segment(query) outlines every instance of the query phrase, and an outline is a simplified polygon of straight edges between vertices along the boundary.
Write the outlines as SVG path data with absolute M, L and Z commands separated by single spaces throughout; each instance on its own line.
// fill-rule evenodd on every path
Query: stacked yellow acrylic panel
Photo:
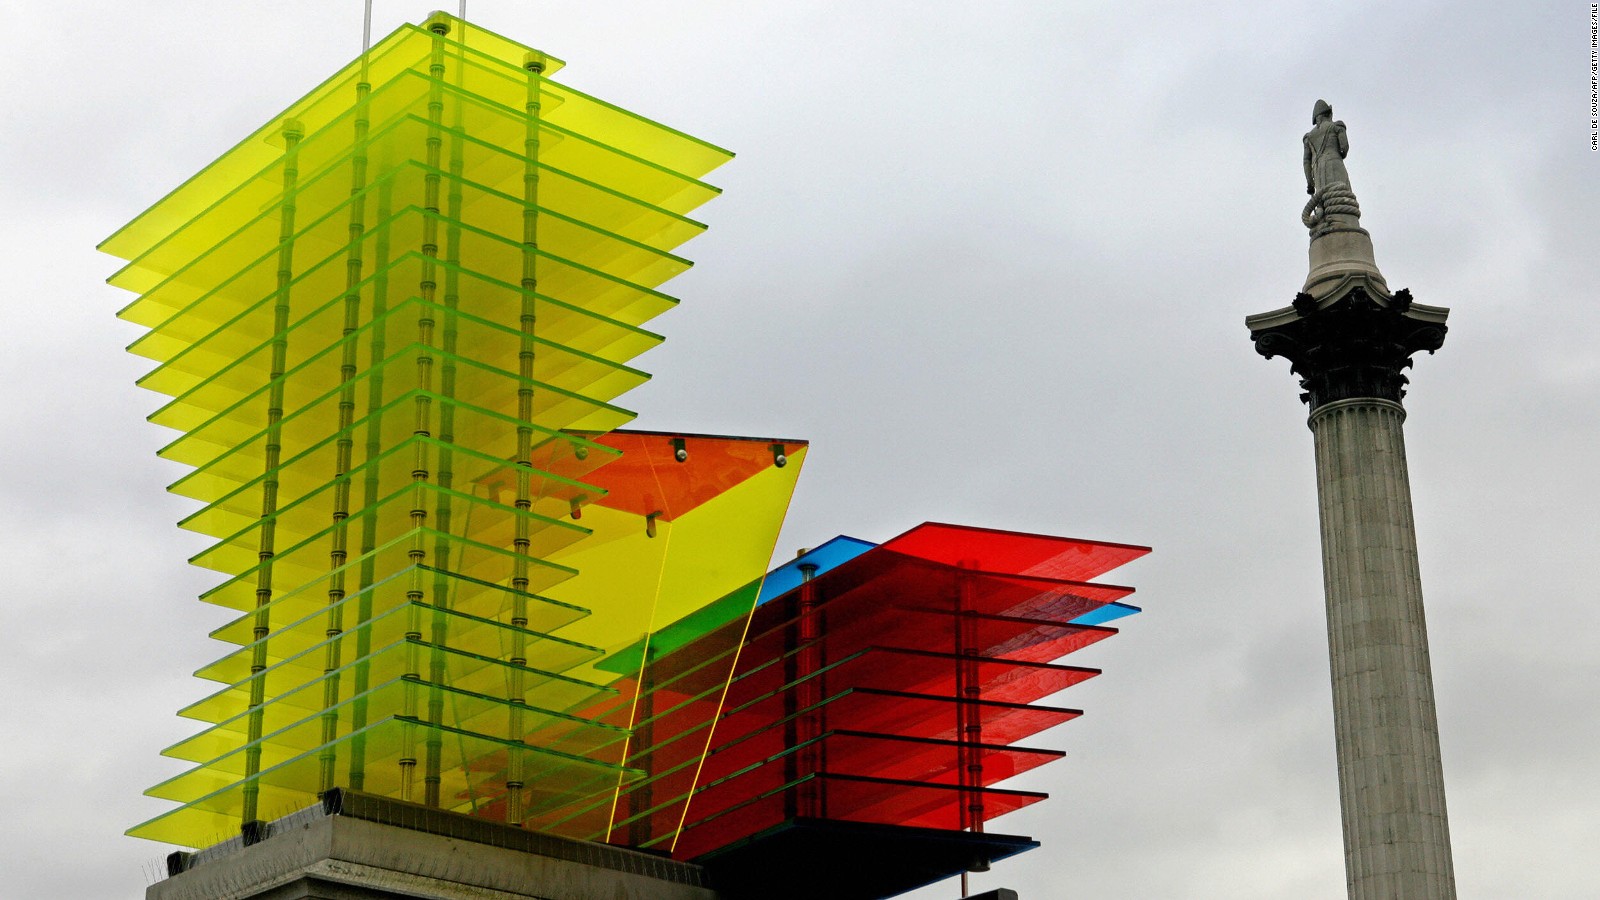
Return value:
M 718 192 L 699 179 L 732 154 L 549 80 L 561 62 L 444 14 L 401 28 L 105 241 L 101 249 L 129 262 L 110 281 L 140 295 L 119 315 L 149 330 L 129 349 L 158 363 L 140 384 L 171 398 L 149 418 L 181 433 L 160 455 L 193 468 L 170 489 L 202 505 L 180 524 L 217 540 L 193 560 L 224 578 L 201 598 L 240 613 L 213 635 L 238 647 L 197 674 L 224 686 L 180 712 L 206 728 L 165 752 L 194 766 L 149 791 L 181 805 L 130 833 L 190 847 L 309 802 L 336 785 L 462 811 L 488 808 L 512 823 L 554 820 L 563 805 L 602 798 L 638 774 L 626 767 L 629 716 L 591 717 L 586 710 L 628 710 L 630 683 L 604 661 L 764 571 L 799 465 L 726 487 L 710 513 L 745 530 L 737 543 L 712 547 L 721 576 L 676 589 L 665 559 L 642 559 L 634 594 L 579 575 L 598 536 L 581 513 L 591 503 L 606 523 L 604 468 L 624 452 L 604 435 L 633 417 L 611 401 L 648 377 L 627 362 L 661 340 L 641 325 L 676 303 L 656 288 L 690 264 L 671 251 L 704 228 L 685 215 Z M 659 509 L 625 525 L 655 535 Z

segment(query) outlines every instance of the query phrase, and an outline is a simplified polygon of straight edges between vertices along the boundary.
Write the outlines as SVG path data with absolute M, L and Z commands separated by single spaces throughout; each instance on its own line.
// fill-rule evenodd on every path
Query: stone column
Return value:
M 1347 128 L 1321 99 L 1313 106 L 1312 127 L 1301 139 L 1309 199 L 1300 218 L 1309 231 L 1309 273 L 1292 305 L 1245 319 L 1258 353 L 1288 358 L 1304 392 L 1315 447 L 1338 768 L 1349 896 L 1354 900 L 1453 900 L 1455 894 L 1438 733 L 1402 427 L 1408 370 L 1417 351 L 1435 352 L 1444 342 L 1448 309 L 1414 304 L 1409 290 L 1390 291 L 1375 261 L 1371 236 L 1360 224 L 1361 211 L 1349 182 Z
M 1447 900 L 1455 895 L 1437 726 L 1403 433 L 1406 376 L 1413 353 L 1442 346 L 1448 310 L 1412 303 L 1408 290 L 1389 293 L 1379 277 L 1347 269 L 1321 297 L 1301 292 L 1292 306 L 1246 319 L 1260 354 L 1290 358 L 1308 403 L 1315 448 L 1338 767 L 1349 896 L 1355 900 Z
M 1338 764 L 1349 892 L 1352 898 L 1439 898 L 1455 896 L 1439 744 L 1402 425 L 1406 413 L 1400 403 L 1376 398 L 1354 398 L 1327 403 L 1312 412 L 1309 424 L 1314 435 Z

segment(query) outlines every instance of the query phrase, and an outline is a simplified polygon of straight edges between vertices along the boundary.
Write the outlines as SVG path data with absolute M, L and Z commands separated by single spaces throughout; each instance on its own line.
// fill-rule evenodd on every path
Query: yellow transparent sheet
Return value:
M 457 730 L 483 735 L 506 733 L 512 704 L 502 699 L 422 681 L 395 679 L 269 734 L 255 745 L 261 749 L 260 769 L 267 769 L 330 743 L 322 724 L 328 719 L 335 721 L 335 741 L 356 730 L 356 706 L 364 702 L 372 709 L 397 709 L 406 705 L 426 707 L 436 692 L 452 719 L 470 724 Z M 151 788 L 148 795 L 187 804 L 241 780 L 247 770 L 244 749 L 237 749 Z M 566 750 L 549 744 L 530 746 L 530 750 L 598 763 L 591 741 L 581 741 L 569 730 Z M 553 721 L 569 724 L 576 720 L 547 713 L 529 705 L 524 722 L 541 728 Z M 589 723 L 576 731 L 614 740 L 620 731 Z
M 539 668 L 560 672 L 603 651 L 559 637 L 560 630 L 590 613 L 586 610 L 536 595 L 523 594 L 525 626 L 508 625 L 498 619 L 509 616 L 515 606 L 511 590 L 432 567 L 420 567 L 425 573 L 424 601 L 408 597 L 409 584 L 389 580 L 356 594 L 304 610 L 302 619 L 286 622 L 287 607 L 266 610 L 277 617 L 270 637 L 252 642 L 251 628 L 258 615 L 249 614 L 219 629 L 219 633 L 243 638 L 242 648 L 195 672 L 198 677 L 230 684 L 247 679 L 254 664 L 272 665 L 316 647 L 328 648 L 327 625 L 363 627 L 382 618 L 395 628 L 415 623 L 411 618 L 393 616 L 394 610 L 407 606 L 426 611 L 437 607 L 450 623 L 460 624 L 450 628 L 450 646 L 496 656 L 509 645 L 500 629 L 509 629 L 532 641 L 545 640 L 584 652 L 568 660 L 565 651 L 550 655 L 536 648 L 528 659 Z M 479 624 L 491 628 L 473 638 L 468 632 Z
M 477 580 L 495 583 L 509 581 L 523 560 L 530 566 L 528 591 L 537 593 L 576 574 L 571 568 L 546 560 L 524 556 L 506 548 L 478 543 L 469 539 L 428 528 L 413 528 L 363 553 L 350 552 L 349 561 L 335 568 L 329 566 L 328 541 L 309 540 L 273 556 L 285 561 L 283 572 L 343 574 L 348 578 L 359 574 L 363 567 L 369 567 L 381 577 L 404 566 L 418 564 L 417 544 L 430 548 L 445 542 L 450 548 L 453 571 Z M 256 569 L 202 593 L 201 601 L 241 611 L 255 609 L 257 601 Z M 295 589 L 305 584 L 286 577 L 287 589 Z M 420 554 L 426 561 L 428 553 Z
M 518 266 L 508 272 L 503 263 L 508 254 L 482 242 L 475 232 L 521 238 L 523 215 L 530 209 L 538 211 L 537 252 L 546 261 L 538 272 L 544 293 L 588 301 L 592 293 L 600 303 L 596 311 L 610 313 L 604 298 L 608 293 L 645 293 L 689 267 L 688 260 L 602 229 L 572 215 L 448 175 L 419 162 L 404 161 L 353 194 L 346 178 L 325 198 L 310 197 L 303 186 L 294 201 L 291 241 L 297 260 L 320 261 L 312 272 L 336 256 L 334 277 L 307 279 L 296 270 L 304 292 L 338 294 L 344 291 L 342 257 L 352 247 L 360 247 L 365 255 L 382 255 L 382 249 L 367 249 L 388 240 L 388 247 L 412 249 L 424 244 L 419 216 L 429 208 L 424 195 L 433 179 L 450 201 L 431 214 L 444 234 L 439 257 L 514 283 L 522 275 L 522 242 L 513 242 Z M 275 291 L 283 218 L 276 204 L 221 241 L 185 256 L 183 266 L 170 273 L 128 268 L 109 279 L 111 284 L 145 294 L 122 311 L 123 318 L 148 326 L 158 325 L 163 315 L 189 306 L 218 284 L 226 302 L 253 301 Z M 667 307 L 658 302 L 650 312 L 620 314 L 636 325 Z M 352 242 L 351 219 L 364 231 Z M 412 209 L 411 217 L 392 214 Z
M 209 418 L 193 424 L 184 423 L 185 433 L 158 451 L 162 458 L 203 469 L 239 468 L 246 480 L 262 471 L 267 446 L 272 443 L 290 452 L 313 446 L 340 430 L 341 404 L 346 401 L 344 384 L 329 386 L 296 379 L 283 380 L 281 405 L 275 405 L 272 386 L 266 387 Z M 456 380 L 454 396 L 471 398 L 475 407 L 506 416 L 516 413 L 520 390 L 532 390 L 534 409 L 532 424 L 547 431 L 568 428 L 607 431 L 632 419 L 633 412 L 531 379 L 523 379 L 503 370 L 417 343 L 402 343 L 388 358 L 360 372 L 347 383 L 358 395 L 379 391 L 378 403 L 401 394 L 433 394 L 421 382 L 419 359 L 436 368 L 453 367 Z M 458 427 L 455 441 L 473 446 L 476 435 L 465 436 Z M 270 425 L 269 410 L 279 409 L 284 418 Z M 411 422 L 414 431 L 426 431 Z
M 438 38 L 415 26 L 404 26 L 286 110 L 282 117 L 299 119 L 308 135 L 349 111 L 362 80 L 377 87 L 410 72 L 423 71 L 442 54 L 445 68 L 443 82 L 517 109 L 526 106 L 529 75 L 522 67 L 532 50 L 447 16 L 452 37 Z M 596 142 L 616 146 L 616 153 L 684 176 L 697 177 L 732 157 L 728 152 L 539 77 L 540 93 L 550 93 L 550 125 L 591 135 Z M 129 260 L 143 253 L 178 225 L 203 213 L 216 199 L 269 164 L 278 153 L 280 118 L 258 130 L 100 245 L 107 252 Z M 561 63 L 539 53 L 549 76 Z
M 629 582 L 637 578 L 624 561 L 659 555 L 662 560 L 657 599 L 644 640 L 605 642 L 609 655 L 592 663 L 589 677 L 599 680 L 604 672 L 620 672 L 617 696 L 582 713 L 589 718 L 628 723 L 634 734 L 618 760 L 636 760 L 640 772 L 649 770 L 649 747 L 658 739 L 647 732 L 657 714 L 643 699 L 655 690 L 645 674 L 653 634 L 730 595 L 738 601 L 732 617 L 746 623 L 758 596 L 762 576 L 773 549 L 781 519 L 751 516 L 750 503 L 785 505 L 807 450 L 803 444 L 749 441 L 740 448 L 746 459 L 762 457 L 772 461 L 775 447 L 782 447 L 788 465 L 782 468 L 771 464 L 733 490 L 707 498 L 680 486 L 677 505 L 663 503 L 652 524 L 642 513 L 655 498 L 648 495 L 629 497 L 616 485 L 601 506 L 584 510 L 584 522 L 596 530 L 594 536 L 552 557 L 578 568 L 583 574 L 546 592 L 549 596 L 575 603 L 597 602 L 582 591 L 603 585 L 602 597 L 629 590 Z M 626 838 L 615 833 L 616 823 L 630 812 L 617 804 L 623 784 L 616 789 L 550 811 L 526 822 L 531 827 L 588 839 Z M 646 451 L 661 478 L 679 475 L 685 464 L 676 464 L 671 436 L 628 433 L 610 436 L 633 440 L 620 465 L 628 464 L 628 452 Z M 699 674 L 706 683 L 702 709 L 708 720 L 716 714 L 737 655 L 729 647 L 700 666 Z M 686 437 L 681 446 L 689 464 L 712 449 L 719 439 Z M 581 636 L 602 623 L 582 620 L 563 632 Z M 693 751 L 702 756 L 709 746 L 708 727 Z M 647 544 L 665 539 L 671 543 L 658 549 Z M 749 526 L 771 520 L 771 530 Z M 662 482 L 664 493 L 675 494 Z
M 263 530 L 273 527 L 281 550 L 270 563 L 277 582 L 297 585 L 326 573 L 329 568 L 327 545 L 337 529 L 364 534 L 364 538 L 384 543 L 414 531 L 410 511 L 418 505 L 435 520 L 449 516 L 452 526 L 450 534 L 486 546 L 510 546 L 515 533 L 525 534 L 530 553 L 542 558 L 588 536 L 589 530 L 569 521 L 522 510 L 425 481 L 415 486 L 403 485 L 381 499 L 333 522 L 328 512 L 331 503 L 319 510 L 308 510 L 301 518 L 289 514 L 300 510 L 286 510 L 265 518 L 191 558 L 191 564 L 225 573 L 249 576 L 265 565 L 258 556 Z M 298 551 L 303 545 L 310 548 L 304 555 Z
M 328 674 L 339 678 L 338 713 L 346 722 L 344 728 L 354 728 L 374 709 L 401 709 L 408 701 L 401 687 L 425 683 L 430 691 L 437 687 L 451 696 L 448 717 L 482 733 L 512 734 L 509 722 L 503 720 L 511 703 L 502 697 L 400 677 L 373 680 L 370 660 L 364 659 Z M 605 759 L 604 749 L 624 742 L 629 733 L 626 728 L 541 708 L 530 695 L 522 704 L 531 716 L 526 724 L 539 739 L 531 744 L 559 752 Z M 264 740 L 276 744 L 288 743 L 289 729 L 327 710 L 327 678 L 307 683 L 261 706 Z M 202 764 L 237 751 L 248 742 L 251 715 L 248 711 L 223 721 L 194 736 L 168 747 L 162 755 Z M 320 734 L 315 742 L 302 746 L 302 751 L 320 743 Z
M 537 785 L 528 808 L 537 812 L 592 793 L 598 786 L 627 782 L 637 774 L 585 758 L 408 719 L 399 717 L 382 719 L 337 740 L 261 771 L 255 778 L 238 781 L 129 830 L 129 834 L 177 845 L 203 846 L 237 833 L 240 825 L 238 814 L 248 790 L 258 791 L 257 807 L 270 819 L 316 803 L 319 778 L 330 763 L 340 780 L 365 791 L 391 797 L 401 795 L 401 761 L 422 755 L 430 743 L 439 747 L 441 808 L 488 817 L 503 809 L 507 768 L 514 763 L 522 768 L 522 777 Z
M 607 659 L 644 659 L 636 650 L 656 630 L 720 598 L 764 571 L 805 454 L 804 445 L 783 443 L 786 465 L 779 467 L 770 441 L 740 441 L 737 471 L 715 450 L 732 439 L 621 433 L 596 437 L 624 451 L 610 492 L 581 510 L 581 525 L 593 535 L 548 552 L 548 562 L 568 575 L 521 600 L 503 587 L 516 564 L 504 554 L 499 578 L 466 577 L 456 565 L 479 574 L 491 548 L 460 536 L 432 534 L 427 541 L 451 569 L 408 568 L 414 534 L 402 533 L 374 555 L 352 559 L 344 568 L 383 574 L 329 607 L 324 576 L 219 630 L 217 637 L 240 642 L 263 626 L 272 631 L 196 673 L 231 684 L 182 712 L 218 725 L 170 749 L 171 756 L 210 761 L 151 790 L 153 794 L 188 804 L 130 833 L 193 846 L 206 840 L 186 829 L 212 827 L 227 810 L 244 808 L 244 783 L 259 784 L 257 809 L 270 809 L 270 798 L 313 798 L 330 766 L 347 768 L 353 740 L 385 715 L 403 723 L 428 722 L 452 734 L 572 756 L 606 774 L 525 762 L 522 821 L 558 833 L 587 837 L 592 824 L 562 813 L 613 794 L 644 772 L 623 768 L 636 709 L 638 672 L 619 673 Z M 498 745 L 477 745 L 488 749 L 484 758 L 444 757 L 442 780 L 441 806 L 504 818 L 504 758 Z M 366 752 L 361 759 L 365 790 L 374 790 L 373 772 L 413 756 Z M 248 608 L 256 579 L 244 576 L 230 606 Z M 301 551 L 291 548 L 274 563 L 287 578 Z M 480 482 L 485 493 L 503 492 L 512 474 Z M 725 685 L 733 660 L 718 658 L 708 664 Z M 326 560 L 326 540 L 312 540 L 309 560 Z M 259 758 L 259 776 L 246 777 L 249 757 Z M 520 609 L 528 625 L 508 624 L 511 610 Z M 604 490 L 606 467 L 589 475 Z M 527 660 L 521 666 L 506 661 L 513 652 Z M 253 688 L 266 702 L 251 708 Z M 296 777 L 309 779 L 296 795 Z M 675 439 L 687 450 L 680 463 Z M 748 592 L 747 617 L 756 593 Z
M 182 524 L 219 539 L 192 561 L 232 576 L 200 598 L 244 613 L 215 634 L 237 648 L 197 674 L 228 685 L 182 712 L 215 725 L 168 752 L 200 765 L 151 791 L 185 805 L 132 831 L 193 847 L 338 784 L 520 822 L 547 821 L 578 800 L 614 792 L 643 773 L 625 768 L 639 679 L 625 670 L 648 657 L 650 635 L 764 572 L 805 448 L 770 453 L 762 441 L 687 436 L 697 451 L 688 461 L 660 449 L 665 437 L 606 435 L 633 415 L 609 402 L 649 377 L 625 363 L 661 340 L 639 326 L 677 303 L 655 288 L 690 265 L 671 251 L 705 229 L 685 214 L 719 192 L 698 179 L 732 154 L 547 79 L 560 62 L 440 13 L 424 27 L 402 27 L 101 244 L 128 262 L 110 282 L 142 294 L 119 315 L 151 330 L 128 349 L 159 363 L 140 383 L 173 399 L 149 418 L 183 433 L 161 455 L 196 468 L 171 489 L 207 504 Z M 730 479 L 727 447 L 749 456 Z
M 485 493 L 478 484 L 501 478 L 511 465 L 505 457 L 484 454 L 462 443 L 447 443 L 432 437 L 401 435 L 397 441 L 378 443 L 369 459 L 365 446 L 351 447 L 357 462 L 348 475 L 352 488 L 351 510 L 369 505 L 395 486 L 411 482 L 419 453 L 432 471 L 448 471 L 455 490 L 504 502 L 509 496 Z M 615 453 L 608 448 L 553 440 L 528 469 L 530 512 L 551 518 L 569 514 L 574 504 L 581 506 L 604 494 L 603 490 L 576 480 Z M 280 529 L 300 534 L 326 523 L 334 508 L 331 501 L 318 522 L 315 506 L 305 506 L 307 497 L 338 489 L 324 474 L 332 470 L 338 439 L 332 436 L 308 453 L 323 464 L 293 460 L 288 472 L 306 471 L 302 482 L 279 480 L 275 516 L 292 516 Z M 262 517 L 262 496 L 267 475 L 262 474 L 181 521 L 179 527 L 224 539 L 259 522 Z M 466 415 L 469 409 L 458 403 L 452 405 L 458 415 Z M 551 472 L 541 466 L 557 467 L 566 474 Z M 448 458 L 448 469 L 439 467 Z M 286 473 L 281 466 L 274 476 Z
M 387 348 L 387 334 L 415 335 L 419 319 L 430 319 L 446 332 L 440 347 L 467 347 L 476 359 L 516 359 L 526 337 L 514 328 L 413 298 L 345 334 L 341 304 L 331 303 L 286 332 L 291 346 L 311 345 L 325 338 L 334 341 L 310 357 L 292 365 L 285 377 L 313 384 L 339 383 L 347 352 L 353 353 L 357 370 L 371 366 L 374 339 Z M 185 388 L 148 418 L 152 423 L 182 429 L 184 421 L 205 420 L 232 407 L 270 381 L 273 347 L 270 341 L 240 355 L 208 377 L 200 378 L 167 365 L 140 382 L 144 387 L 157 380 L 165 389 Z M 546 339 L 532 337 L 534 381 L 606 402 L 645 382 L 650 377 L 642 371 L 573 349 Z M 380 338 L 379 329 L 393 329 Z
M 548 633 L 409 599 L 330 638 L 309 642 L 305 630 L 292 628 L 282 639 L 276 634 L 259 642 L 286 656 L 280 659 L 267 656 L 268 668 L 256 676 L 251 676 L 253 645 L 249 645 L 195 672 L 198 677 L 232 683 L 200 704 L 213 715 L 220 711 L 234 716 L 248 708 L 252 677 L 262 677 L 272 685 L 299 685 L 325 678 L 327 659 L 365 659 L 377 666 L 383 650 L 357 654 L 358 647 L 393 648 L 390 659 L 400 676 L 408 672 L 427 678 L 428 667 L 406 668 L 416 663 L 406 658 L 405 648 L 417 646 L 407 635 L 424 636 L 448 650 L 455 665 L 446 672 L 446 684 L 504 696 L 503 674 L 491 670 L 512 664 L 504 662 L 515 642 L 521 639 L 528 661 L 521 668 L 546 680 L 527 684 L 527 698 L 540 697 L 538 705 L 561 710 L 589 700 L 603 685 L 586 682 L 572 674 L 577 666 L 601 656 L 601 649 L 559 637 L 571 626 L 558 626 Z M 439 604 L 450 602 L 452 576 L 431 571 L 443 585 L 429 585 Z M 509 616 L 512 605 L 508 602 L 505 609 L 491 611 L 491 615 Z M 329 612 L 338 617 L 344 610 L 334 609 Z M 476 663 L 468 668 L 463 659 Z M 185 711 L 193 717 L 195 707 Z
M 675 496 L 663 495 L 653 528 L 647 515 L 607 507 L 610 497 L 584 509 L 580 523 L 593 530 L 593 536 L 550 555 L 551 561 L 577 568 L 581 576 L 547 593 L 551 598 L 584 605 L 585 598 L 615 596 L 654 596 L 648 630 L 654 631 L 727 594 L 763 573 L 772 554 L 781 522 L 805 456 L 805 446 L 795 445 L 784 468 L 769 467 L 737 486 L 683 512 L 673 510 Z M 605 469 L 595 475 L 597 483 L 605 485 Z M 672 447 L 667 443 L 663 455 L 671 456 Z M 695 462 L 693 452 L 684 466 Z
M 533 424 L 545 429 L 581 428 L 586 420 L 602 431 L 631 419 L 633 414 L 604 401 L 646 381 L 642 372 L 627 372 L 603 365 L 589 367 L 589 378 L 568 381 L 574 388 L 527 378 L 410 339 L 386 347 L 389 357 L 363 365 L 349 365 L 355 372 L 342 382 L 331 350 L 303 365 L 331 368 L 334 378 L 288 375 L 270 382 L 219 410 L 188 404 L 167 404 L 149 419 L 185 433 L 159 451 L 162 458 L 199 467 L 271 430 L 281 448 L 307 447 L 342 427 L 341 415 L 359 400 L 381 404 L 389 397 L 439 386 L 453 397 L 470 397 L 478 407 L 509 415 L 516 413 L 522 391 L 533 391 Z M 543 348 L 559 362 L 574 362 L 547 348 Z M 511 332 L 506 343 L 521 344 L 523 337 Z M 474 353 L 483 349 L 458 343 L 458 347 Z M 283 418 L 275 425 L 273 409 Z
M 537 163 L 523 153 L 528 120 L 523 112 L 489 105 L 472 96 L 446 90 L 443 99 L 456 113 L 452 122 L 435 125 L 428 116 L 431 81 L 418 77 L 384 86 L 338 121 L 299 140 L 290 152 L 242 182 L 205 212 L 185 223 L 111 277 L 112 283 L 141 293 L 178 274 L 194 281 L 194 272 L 242 263 L 234 246 L 277 242 L 281 207 L 291 202 L 297 211 L 338 209 L 351 192 L 387 183 L 394 194 L 393 207 L 423 201 L 422 184 L 395 175 L 402 168 L 412 168 L 446 181 L 441 189 L 445 210 L 496 223 L 507 202 L 520 205 L 529 202 L 527 176 L 537 174 L 535 199 L 541 211 L 564 218 L 589 230 L 660 255 L 704 230 L 704 226 L 657 206 L 650 198 L 593 180 L 605 175 L 590 157 L 605 158 L 601 147 L 576 154 L 581 137 L 564 137 L 560 130 L 540 125 Z M 662 176 L 667 184 L 657 186 L 637 179 L 619 186 L 656 197 L 680 190 L 679 180 Z M 573 254 L 586 242 L 563 236 L 554 253 Z M 426 166 L 430 139 L 442 143 L 439 168 Z M 585 171 L 571 171 L 558 165 L 563 155 Z M 294 168 L 293 190 L 286 195 L 286 166 Z M 507 231 L 521 231 L 519 221 L 506 221 Z M 504 200 L 479 210 L 489 196 Z M 572 142 L 575 147 L 557 152 L 562 142 Z
M 418 399 L 427 397 L 434 410 L 450 409 L 455 417 L 453 446 L 469 448 L 509 464 L 514 459 L 518 419 L 432 392 L 410 391 L 353 423 L 354 446 L 361 449 L 360 459 L 376 458 L 383 450 L 416 437 L 413 409 Z M 259 460 L 226 453 L 170 486 L 171 492 L 209 504 L 226 503 L 229 511 L 249 516 L 260 516 L 264 482 L 267 478 Z M 339 433 L 330 431 L 322 440 L 283 459 L 270 475 L 278 483 L 278 495 L 285 503 L 318 488 L 333 478 Z M 533 427 L 536 455 L 532 461 L 534 469 L 565 473 L 584 466 L 592 459 L 585 444 L 569 441 L 562 433 Z
M 498 477 L 507 467 L 506 460 L 489 457 L 432 438 L 416 436 L 355 467 L 346 479 L 323 481 L 306 494 L 281 499 L 272 512 L 262 515 L 260 505 L 245 503 L 234 516 L 196 514 L 182 524 L 191 530 L 204 531 L 204 526 L 234 526 L 214 535 L 221 539 L 191 559 L 194 564 L 233 574 L 258 564 L 259 531 L 270 524 L 281 546 L 293 544 L 340 521 L 357 520 L 369 543 L 382 532 L 376 521 L 364 522 L 368 510 L 388 504 L 399 492 L 409 490 L 436 492 L 431 498 L 416 494 L 436 516 L 449 516 L 452 509 L 468 511 L 449 531 L 480 539 L 513 518 L 526 517 L 525 525 L 534 532 L 563 532 L 568 537 L 547 536 L 564 544 L 587 535 L 589 530 L 567 519 L 572 510 L 602 495 L 603 491 L 580 482 L 530 470 L 529 503 L 521 510 L 476 487 L 478 479 Z M 418 458 L 440 475 L 435 480 L 416 486 L 413 475 Z
M 453 296 L 461 311 L 490 317 L 514 315 L 529 294 L 549 319 L 543 330 L 554 332 L 560 342 L 602 356 L 611 345 L 626 345 L 634 334 L 647 338 L 634 355 L 660 339 L 637 326 L 677 304 L 672 297 L 525 247 L 523 243 L 408 206 L 366 231 L 361 248 L 340 247 L 292 276 L 285 289 L 279 285 L 278 251 L 274 249 L 157 323 L 128 349 L 135 354 L 163 362 L 222 328 L 237 334 L 235 338 L 259 342 L 274 334 L 274 307 L 286 298 L 292 321 L 354 293 L 364 301 L 362 308 L 396 302 L 418 293 L 424 283 L 445 285 L 437 300 Z M 441 259 L 420 252 L 429 220 L 445 232 L 459 232 L 453 249 Z M 352 258 L 371 266 L 371 273 L 351 288 L 346 271 Z M 531 255 L 537 289 L 522 288 L 524 268 Z M 620 363 L 629 356 L 607 356 Z

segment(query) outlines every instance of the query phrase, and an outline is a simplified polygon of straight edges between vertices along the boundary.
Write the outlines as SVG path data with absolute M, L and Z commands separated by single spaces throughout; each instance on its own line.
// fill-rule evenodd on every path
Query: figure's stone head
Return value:
M 1332 113 L 1332 107 L 1325 101 L 1320 99 L 1314 104 L 1313 115 L 1313 125 L 1321 121 L 1327 119 L 1331 119 Z

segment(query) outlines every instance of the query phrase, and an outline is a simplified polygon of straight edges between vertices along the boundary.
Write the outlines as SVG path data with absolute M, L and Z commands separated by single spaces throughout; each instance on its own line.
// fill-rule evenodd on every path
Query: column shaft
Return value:
M 1354 900 L 1455 898 L 1438 733 L 1402 425 L 1406 411 L 1396 402 L 1371 397 L 1328 402 L 1313 411 L 1309 424 L 1314 433 L 1339 778 L 1349 896 Z

